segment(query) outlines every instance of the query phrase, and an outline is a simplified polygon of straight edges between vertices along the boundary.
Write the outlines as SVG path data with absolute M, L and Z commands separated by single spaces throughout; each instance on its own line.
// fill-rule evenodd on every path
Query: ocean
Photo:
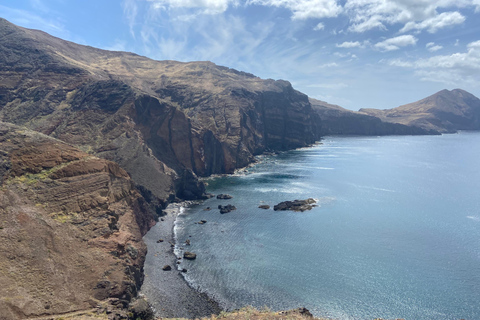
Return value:
M 198 259 L 191 261 L 185 260 L 177 267 L 189 269 L 184 277 L 192 286 L 216 299 L 225 308 L 234 309 L 249 305 L 280 310 L 305 307 L 315 315 L 337 319 L 403 318 L 407 319 L 480 319 L 480 132 L 462 132 L 458 134 L 435 136 L 342 137 L 325 137 L 320 144 L 307 148 L 261 157 L 259 163 L 235 175 L 207 179 L 208 191 L 215 194 L 226 193 L 234 197 L 229 200 L 210 199 L 184 210 L 175 223 L 176 251 L 178 255 L 184 250 L 195 252 Z M 266 210 L 257 207 L 262 204 L 274 205 L 282 201 L 315 197 L 318 206 L 309 211 L 299 212 Z M 233 204 L 237 210 L 220 215 L 218 204 Z M 206 224 L 197 224 L 201 220 L 207 220 Z M 189 238 L 190 246 L 183 244 Z

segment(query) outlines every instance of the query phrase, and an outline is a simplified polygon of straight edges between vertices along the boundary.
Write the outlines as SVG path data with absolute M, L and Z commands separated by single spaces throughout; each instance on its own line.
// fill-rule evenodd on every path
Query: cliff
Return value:
M 318 118 L 312 109 L 307 96 L 293 89 L 287 81 L 263 80 L 252 75 L 206 62 L 156 61 L 130 53 L 105 51 L 64 41 L 42 32 L 18 27 L 4 20 L 0 20 L 0 110 L 0 120 L 26 126 L 32 129 L 75 145 L 87 152 L 118 163 L 142 189 L 151 192 L 163 203 L 176 196 L 186 199 L 200 198 L 204 192 L 204 186 L 196 181 L 196 175 L 205 176 L 217 173 L 229 173 L 250 163 L 255 155 L 267 150 L 282 150 L 305 146 L 319 139 Z
M 377 117 L 386 122 L 395 123 L 418 127 L 427 130 L 436 131 L 442 133 L 453 133 L 459 130 L 480 130 L 480 99 L 469 93 L 459 88 L 454 90 L 443 90 L 419 101 L 401 106 L 396 108 L 384 110 L 370 109 L 359 109 L 360 113 Z
M 321 135 L 372 135 L 376 136 L 389 135 L 414 135 L 439 134 L 436 130 L 426 129 L 409 124 L 391 123 L 393 122 L 383 121 L 380 117 L 372 115 L 345 109 L 337 105 L 333 105 L 326 102 L 310 98 L 309 100 L 313 108 L 317 113 L 321 120 Z
M 0 122 L 0 316 L 1 320 L 20 319 L 60 314 L 89 309 L 105 304 L 108 308 L 119 309 L 125 308 L 136 294 L 143 280 L 143 267 L 146 251 L 142 237 L 155 222 L 153 212 L 135 187 L 127 172 L 113 162 L 92 156 L 56 139 L 13 125 Z

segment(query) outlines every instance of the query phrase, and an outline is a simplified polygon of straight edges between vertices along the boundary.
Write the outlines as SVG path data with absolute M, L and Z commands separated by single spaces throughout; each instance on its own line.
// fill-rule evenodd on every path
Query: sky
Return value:
M 294 88 L 312 97 L 350 109 L 371 108 L 387 109 L 422 99 L 440 90 L 460 88 L 480 97 L 480 0 L 116 0 L 0 0 L 0 16 L 19 26 L 42 30 L 63 39 L 104 49 L 134 52 L 157 60 L 206 61 L 248 72 L 263 78 L 290 80 Z

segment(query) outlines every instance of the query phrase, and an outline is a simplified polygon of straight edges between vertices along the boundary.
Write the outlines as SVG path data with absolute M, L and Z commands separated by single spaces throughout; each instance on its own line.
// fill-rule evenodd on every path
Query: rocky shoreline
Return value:
M 144 267 L 145 280 L 141 289 L 140 294 L 144 296 L 152 307 L 156 317 L 167 318 L 179 317 L 193 319 L 191 318 L 208 317 L 212 314 L 219 314 L 222 310 L 218 303 L 206 295 L 191 287 L 182 275 L 182 270 L 178 270 L 177 265 L 178 259 L 174 252 L 174 229 L 176 218 L 190 202 L 170 204 L 164 211 L 165 215 L 161 219 L 144 237 L 148 250 Z M 162 267 L 167 265 L 171 266 L 171 270 L 163 270 Z

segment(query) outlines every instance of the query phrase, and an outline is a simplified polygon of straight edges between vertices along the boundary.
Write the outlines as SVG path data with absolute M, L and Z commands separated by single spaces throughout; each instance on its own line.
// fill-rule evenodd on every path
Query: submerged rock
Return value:
M 230 212 L 237 209 L 236 208 L 236 207 L 230 204 L 229 204 L 225 206 L 220 205 L 219 204 L 218 209 L 220 209 L 220 213 L 222 214 Z
M 298 211 L 302 212 L 307 210 L 311 210 L 312 208 L 316 206 L 317 205 L 313 205 L 317 202 L 312 198 L 307 199 L 303 200 L 285 201 L 280 203 L 274 206 L 274 210 L 277 211 L 282 211 L 289 210 L 298 212 Z
M 219 194 L 218 196 L 217 194 L 217 199 L 231 199 L 234 197 L 228 194 Z
M 186 259 L 188 260 L 192 260 L 196 259 L 197 254 L 196 256 L 196 254 L 191 252 L 185 251 L 183 256 L 185 260 Z

